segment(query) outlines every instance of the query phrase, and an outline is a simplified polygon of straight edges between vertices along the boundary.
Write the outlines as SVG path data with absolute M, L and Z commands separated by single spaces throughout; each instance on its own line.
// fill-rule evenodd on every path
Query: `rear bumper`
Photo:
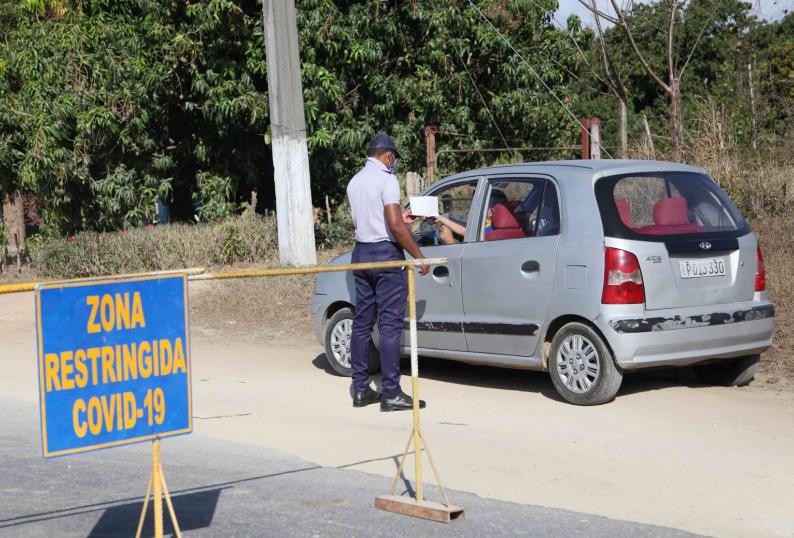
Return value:
M 720 309 L 677 309 L 654 312 L 652 316 L 640 317 L 618 316 L 602 316 L 595 321 L 611 345 L 616 360 L 623 369 L 630 369 L 657 366 L 693 364 L 711 359 L 739 357 L 763 352 L 771 346 L 774 329 L 774 306 L 767 302 L 752 301 L 724 306 Z

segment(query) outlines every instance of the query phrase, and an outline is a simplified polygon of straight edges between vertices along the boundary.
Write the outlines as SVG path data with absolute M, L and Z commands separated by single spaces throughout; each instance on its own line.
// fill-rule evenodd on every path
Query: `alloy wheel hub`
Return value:
M 600 363 L 598 353 L 593 343 L 583 335 L 574 334 L 566 337 L 560 345 L 556 359 L 556 366 L 559 377 L 568 390 L 578 394 L 584 394 L 591 390 L 600 376 Z
M 352 319 L 344 319 L 337 323 L 332 330 L 330 339 L 331 349 L 334 359 L 341 365 L 346 368 L 351 368 L 351 353 L 352 323 Z

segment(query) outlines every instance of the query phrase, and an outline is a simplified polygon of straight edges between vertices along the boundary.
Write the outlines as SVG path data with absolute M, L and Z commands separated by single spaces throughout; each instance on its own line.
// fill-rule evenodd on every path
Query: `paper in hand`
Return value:
M 409 202 L 411 213 L 410 215 L 422 217 L 439 217 L 438 204 L 438 196 L 417 196 L 415 197 L 409 197 Z

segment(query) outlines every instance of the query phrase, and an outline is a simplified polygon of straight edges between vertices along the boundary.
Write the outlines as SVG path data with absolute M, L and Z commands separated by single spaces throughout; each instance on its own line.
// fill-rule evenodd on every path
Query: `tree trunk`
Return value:
M 655 149 L 652 136 L 648 122 L 645 113 L 642 116 L 643 125 L 646 136 L 647 149 L 649 153 L 650 159 L 655 160 L 656 156 Z
M 620 139 L 619 156 L 622 159 L 626 159 L 628 154 L 627 151 L 627 105 L 625 97 L 619 97 L 619 135 Z
M 673 159 L 680 162 L 683 158 L 684 140 L 684 124 L 682 98 L 680 86 L 680 81 L 677 77 L 672 77 L 670 83 L 670 113 L 671 129 L 673 145 Z
M 747 63 L 748 77 L 751 105 L 752 134 L 752 146 L 754 151 L 757 150 L 757 123 L 756 106 L 754 89 L 753 78 L 753 72 L 751 63 Z
M 24 210 L 23 197 L 19 192 L 5 195 L 2 201 L 3 205 L 3 209 L 2 213 L 8 236 L 9 246 L 9 251 L 16 254 L 26 249 L 26 243 L 25 214 Z

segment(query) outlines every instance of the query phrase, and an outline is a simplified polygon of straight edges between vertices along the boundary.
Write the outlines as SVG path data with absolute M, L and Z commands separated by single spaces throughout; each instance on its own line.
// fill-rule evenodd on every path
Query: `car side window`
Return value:
M 478 181 L 474 180 L 465 182 L 453 184 L 428 193 L 428 195 L 438 197 L 439 205 L 439 219 L 422 219 L 412 226 L 415 239 L 420 246 L 428 246 L 461 243 L 464 239 L 466 228 L 469 224 L 471 209 Z
M 560 211 L 557 190 L 554 184 L 549 181 L 544 181 L 544 192 L 538 215 L 538 219 L 536 227 L 536 235 L 540 237 L 559 235 L 560 231 Z
M 555 186 L 548 181 L 532 179 L 533 180 L 499 180 L 490 182 L 486 198 L 486 204 L 480 234 L 480 240 L 491 241 L 553 235 L 559 234 L 559 206 Z

